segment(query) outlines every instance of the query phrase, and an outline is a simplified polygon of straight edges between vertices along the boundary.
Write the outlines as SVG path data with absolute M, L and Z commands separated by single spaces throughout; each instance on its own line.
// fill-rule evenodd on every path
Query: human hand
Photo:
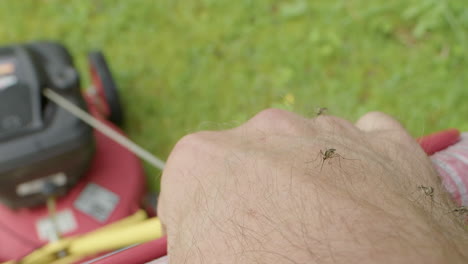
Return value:
M 185 263 L 374 263 L 467 263 L 468 257 L 462 249 L 467 248 L 466 233 L 460 220 L 450 213 L 453 206 L 445 193 L 429 160 L 417 143 L 398 122 L 381 113 L 368 113 L 354 125 L 345 120 L 330 116 L 320 116 L 314 119 L 307 119 L 286 111 L 270 109 L 260 113 L 246 123 L 234 129 L 217 132 L 201 132 L 189 135 L 180 140 L 169 157 L 163 176 L 159 207 L 159 214 L 167 230 L 170 260 L 172 264 Z M 336 149 L 335 154 L 324 160 L 322 153 L 331 148 Z M 432 194 L 425 193 L 421 186 L 433 189 Z

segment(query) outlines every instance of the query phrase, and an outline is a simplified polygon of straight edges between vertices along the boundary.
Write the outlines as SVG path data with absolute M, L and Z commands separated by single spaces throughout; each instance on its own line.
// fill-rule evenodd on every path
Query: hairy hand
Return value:
M 314 119 L 307 119 L 286 111 L 270 109 L 261 112 L 244 124 L 234 129 L 216 132 L 201 132 L 189 135 L 180 140 L 173 150 L 163 174 L 159 210 L 159 214 L 167 229 L 170 263 L 432 263 L 467 263 L 467 254 L 461 250 L 468 246 L 463 225 L 450 212 L 452 207 L 429 160 L 417 144 L 400 124 L 388 116 L 376 112 L 365 115 L 356 124 L 331 116 L 320 116 Z

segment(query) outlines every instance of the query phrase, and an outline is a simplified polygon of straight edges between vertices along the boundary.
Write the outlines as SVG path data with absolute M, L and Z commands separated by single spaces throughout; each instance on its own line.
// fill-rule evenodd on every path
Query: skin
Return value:
M 460 218 L 449 212 L 455 207 L 444 192 L 437 175 L 425 153 L 403 127 L 391 117 L 379 112 L 368 113 L 355 124 L 337 117 L 322 115 L 311 120 L 283 110 L 269 109 L 261 112 L 241 126 L 225 131 L 208 131 L 187 135 L 178 142 L 170 156 L 163 174 L 160 201 L 158 210 L 167 232 L 170 264 L 187 263 L 426 263 L 468 263 L 467 247 L 467 233 Z M 325 160 L 321 170 L 322 157 L 319 153 L 334 147 L 339 156 Z M 433 198 L 426 196 L 420 189 L 421 185 L 434 187 Z

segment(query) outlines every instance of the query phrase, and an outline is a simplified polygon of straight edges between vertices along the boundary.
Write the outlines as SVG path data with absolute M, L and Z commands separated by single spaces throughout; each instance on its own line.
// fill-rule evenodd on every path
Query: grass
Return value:
M 71 1 L 47 0 L 0 1 L 0 39 L 2 44 L 42 39 L 58 40 L 67 45 L 76 58 L 83 77 L 84 86 L 89 84 L 85 59 L 86 52 L 92 49 L 101 49 L 105 51 L 119 86 L 126 113 L 125 129 L 131 138 L 164 160 L 178 139 L 185 134 L 204 129 L 222 129 L 241 123 L 262 109 L 269 107 L 280 107 L 311 116 L 317 107 L 326 106 L 332 113 L 354 121 L 367 111 L 380 110 L 395 116 L 416 136 L 450 127 L 468 130 L 468 90 L 466 86 L 468 66 L 468 12 L 464 0 L 343 0 L 339 1 L 321 0 L 270 0 L 183 0 L 147 0 L 117 1 L 105 0 Z M 160 175 L 158 171 L 147 167 L 149 175 Z

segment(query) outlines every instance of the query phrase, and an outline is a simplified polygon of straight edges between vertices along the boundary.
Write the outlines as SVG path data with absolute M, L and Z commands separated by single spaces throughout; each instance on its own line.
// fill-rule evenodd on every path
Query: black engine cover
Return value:
M 81 121 L 42 96 L 43 89 L 50 88 L 59 93 L 70 101 L 84 109 L 87 109 L 80 90 L 79 76 L 68 51 L 61 44 L 46 42 L 0 47 L 0 202 L 14 208 L 35 206 L 44 203 L 48 195 L 43 192 L 52 184 L 56 187 L 54 195 L 64 194 L 69 187 L 73 186 L 86 171 L 94 152 L 93 130 L 87 125 Z

